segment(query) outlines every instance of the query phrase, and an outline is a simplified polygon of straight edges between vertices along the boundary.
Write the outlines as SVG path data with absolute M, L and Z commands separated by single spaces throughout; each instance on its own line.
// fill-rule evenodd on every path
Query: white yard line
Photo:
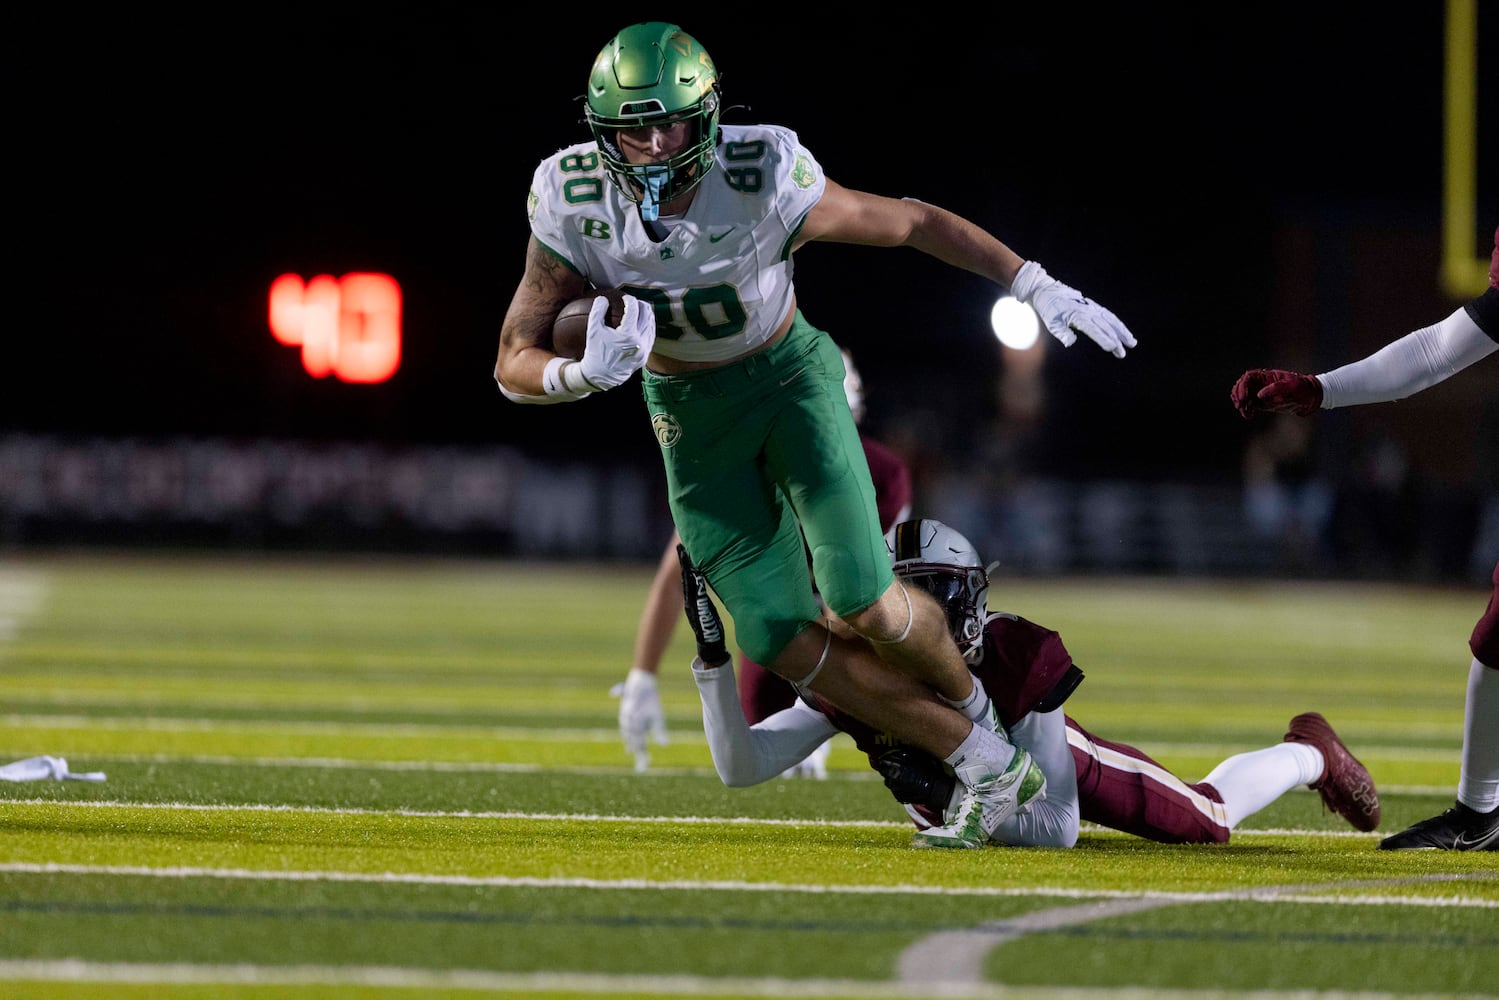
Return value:
M 844 828 L 910 828 L 909 822 L 896 820 L 781 819 L 750 817 L 557 813 L 498 811 L 388 809 L 252 803 L 133 802 L 118 800 L 65 800 L 30 798 L 4 800 L 12 803 L 47 807 L 214 812 L 265 812 L 362 816 L 397 816 L 419 818 L 451 818 L 497 820 L 521 820 L 578 822 L 790 826 Z M 1259 830 L 1234 830 L 1234 837 L 1239 839 L 1255 836 L 1313 836 L 1343 838 L 1374 839 L 1384 835 L 1378 832 L 1366 833 L 1348 830 L 1263 829 Z M 1083 832 L 1108 832 L 1105 828 L 1083 823 Z
M 994 984 L 931 984 L 918 988 L 903 983 L 860 980 L 746 978 L 568 973 L 511 973 L 483 970 L 444 970 L 372 966 L 214 965 L 86 962 L 78 960 L 0 960 L 0 981 L 192 985 L 218 984 L 299 986 L 312 985 L 411 990 L 469 990 L 511 994 L 538 993 L 609 996 L 625 993 L 653 996 L 715 996 L 867 998 L 871 1000 L 1151 1000 L 1305 1000 L 1305 990 L 1286 991 L 1065 988 L 1029 986 L 1017 988 Z M 1316 991 L 1319 1000 L 1451 1000 L 1451 994 L 1434 994 Z
M 1341 892 L 1354 889 L 1466 881 L 1492 881 L 1497 876 L 1487 873 L 1439 874 L 1372 880 L 1349 880 L 1326 883 L 1260 887 L 1248 890 L 1195 894 L 1147 894 L 1038 910 L 1014 918 L 986 923 L 969 929 L 931 934 L 903 950 L 897 964 L 899 978 L 913 988 L 932 983 L 951 985 L 984 985 L 984 964 L 990 950 L 1028 935 L 1056 930 L 1170 906 L 1202 902 L 1292 902 L 1300 904 L 1355 902 L 1359 905 L 1389 905 L 1454 906 L 1499 909 L 1499 901 L 1461 898 L 1457 900 L 1377 896 L 1344 897 Z M 1334 896 L 1319 895 L 1330 890 Z
M 136 763 L 393 771 L 392 772 L 556 774 L 607 777 L 626 775 L 643 778 L 684 776 L 716 777 L 716 772 L 710 767 L 673 767 L 653 766 L 646 772 L 635 772 L 631 764 L 607 765 L 565 765 L 507 762 L 416 760 L 368 760 L 353 758 L 239 756 L 227 755 L 107 753 L 87 753 L 88 761 Z M 1454 786 L 1404 785 L 1380 785 L 1382 794 L 1403 795 L 1452 795 Z M 881 781 L 876 771 L 862 768 L 851 770 L 836 768 L 829 771 L 827 781 Z M 8 751 L 0 747 L 0 758 L 23 755 L 32 751 L 18 746 Z
M 0 873 L 138 877 L 142 879 L 222 879 L 249 882 L 321 882 L 378 885 L 463 886 L 509 889 L 616 889 L 620 891 L 719 892 L 795 892 L 808 895 L 922 895 L 928 897 L 1051 898 L 1058 900 L 1110 901 L 1137 910 L 1193 903 L 1301 903 L 1337 906 L 1414 906 L 1450 909 L 1499 910 L 1499 901 L 1465 897 L 1409 897 L 1323 894 L 1331 889 L 1447 882 L 1478 882 L 1496 879 L 1495 873 L 1445 874 L 1310 886 L 1272 886 L 1228 892 L 1168 892 L 1121 889 L 1059 889 L 1052 886 L 1021 886 L 831 885 L 789 882 L 742 882 L 730 879 L 576 879 L 572 877 L 484 876 L 442 876 L 438 874 L 355 871 L 276 871 L 251 868 L 149 867 L 142 865 L 67 865 L 50 862 L 8 862 L 0 865 Z M 1001 922 L 1003 934 L 1029 918 Z M 983 929 L 955 933 L 965 937 Z
M 14 712 L 0 714 L 0 725 L 16 729 L 43 728 L 81 728 L 116 731 L 179 732 L 256 732 L 271 731 L 292 735 L 369 735 L 384 737 L 430 738 L 434 737 L 503 739 L 518 742 L 561 743 L 616 743 L 621 739 L 616 727 L 561 729 L 545 727 L 489 726 L 467 724 L 284 720 L 272 718 L 229 719 L 208 717 L 155 716 L 132 714 L 136 706 L 118 703 L 121 715 L 112 717 L 75 714 L 41 714 Z M 1361 759 L 1392 759 L 1416 762 L 1453 762 L 1459 748 L 1390 746 L 1360 743 L 1357 748 Z M 1156 757 L 1178 755 L 1220 757 L 1233 750 L 1222 745 L 1151 740 L 1143 748 Z M 680 728 L 672 732 L 672 742 L 694 746 L 707 745 L 701 729 Z M 841 734 L 834 738 L 851 747 L 847 737 Z
M 236 733 L 269 731 L 290 735 L 362 735 L 384 739 L 394 737 L 424 739 L 436 737 L 497 739 L 552 743 L 585 743 L 620 742 L 618 730 L 613 728 L 575 729 L 375 722 L 321 722 L 260 719 L 189 718 L 140 716 L 104 717 L 81 715 L 45 715 L 11 713 L 0 715 L 0 724 L 8 728 L 75 728 L 116 731 Z M 673 736 L 674 741 L 690 744 L 705 742 L 703 735 L 688 733 Z
M 371 770 L 403 772 L 470 773 L 567 774 L 606 777 L 658 777 L 681 776 L 717 777 L 712 767 L 651 767 L 647 772 L 635 772 L 631 764 L 583 766 L 508 762 L 418 760 L 365 760 L 354 758 L 237 756 L 226 755 L 177 754 L 87 753 L 90 762 L 126 762 L 130 763 L 326 769 Z M 880 776 L 871 770 L 829 772 L 829 780 L 880 780 Z M 25 751 L 19 749 L 10 751 L 13 756 Z M 0 758 L 8 753 L 0 749 Z
M 511 811 L 383 809 L 356 807 L 334 807 L 246 803 L 215 804 L 170 802 L 133 802 L 114 800 L 63 801 L 52 799 L 7 799 L 6 803 L 67 808 L 129 809 L 133 811 L 258 812 L 380 817 L 397 816 L 410 818 L 560 821 L 592 823 L 635 823 L 833 827 L 837 828 L 886 827 L 909 828 L 909 822 L 870 820 L 778 819 L 750 817 L 678 816 L 652 816 L 605 814 L 546 813 Z
M 541 888 L 640 891 L 700 891 L 834 895 L 950 896 L 1002 898 L 1043 898 L 1102 901 L 1071 909 L 1101 912 L 1116 905 L 1124 907 L 1120 912 L 1164 906 L 1227 901 L 1343 905 L 1373 905 L 1499 909 L 1499 900 L 1465 897 L 1367 896 L 1333 890 L 1426 883 L 1493 880 L 1490 873 L 1445 874 L 1315 885 L 1273 887 L 1216 892 L 1174 892 L 1060 888 L 1045 886 L 1019 887 L 942 886 L 919 884 L 876 884 L 854 885 L 714 880 L 601 879 L 568 877 L 479 876 L 423 873 L 279 870 L 195 867 L 162 867 L 10 862 L 0 864 L 0 873 L 136 877 L 171 879 L 197 878 L 270 882 L 307 882 L 428 885 L 504 888 Z M 1035 915 L 996 923 L 994 933 L 1007 933 Z M 965 937 L 988 932 L 982 927 L 954 934 Z

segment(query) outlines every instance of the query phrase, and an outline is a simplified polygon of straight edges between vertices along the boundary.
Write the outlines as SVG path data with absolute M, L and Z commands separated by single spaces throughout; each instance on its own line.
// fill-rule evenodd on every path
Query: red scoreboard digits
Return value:
M 337 279 L 323 274 L 304 282 L 297 274 L 283 274 L 271 284 L 269 296 L 269 325 L 275 339 L 284 345 L 301 347 L 303 367 L 310 375 L 320 378 L 332 374 L 344 382 L 370 384 L 387 381 L 397 371 L 401 358 L 401 292 L 399 284 L 387 274 L 354 272 Z

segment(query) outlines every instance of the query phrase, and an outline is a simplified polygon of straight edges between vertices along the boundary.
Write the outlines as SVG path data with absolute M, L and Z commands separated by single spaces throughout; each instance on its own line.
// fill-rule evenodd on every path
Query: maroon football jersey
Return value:
M 1068 740 L 1076 773 L 1080 819 L 1164 843 L 1226 843 L 1231 832 L 1224 819 L 1221 794 L 1209 784 L 1183 782 L 1134 746 L 1097 738 L 1067 716 Z M 1068 674 L 1073 663 L 1058 633 L 1019 617 L 1003 613 L 991 615 L 985 626 L 983 663 L 973 667 L 996 706 L 1007 728 L 1038 708 L 1054 708 L 1078 678 Z M 807 700 L 840 730 L 849 734 L 872 763 L 898 741 L 862 723 L 813 694 Z M 931 810 L 918 806 L 916 810 L 924 819 L 918 827 L 942 822 Z

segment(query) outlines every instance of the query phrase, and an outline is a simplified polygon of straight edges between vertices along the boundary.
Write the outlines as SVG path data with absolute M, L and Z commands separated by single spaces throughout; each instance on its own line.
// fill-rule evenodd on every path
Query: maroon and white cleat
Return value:
M 1319 793 L 1325 808 L 1341 816 L 1358 830 L 1367 832 L 1378 828 L 1381 812 L 1379 797 L 1369 772 L 1349 751 L 1323 716 L 1315 711 L 1293 717 L 1283 741 L 1304 743 L 1316 747 L 1322 754 L 1325 764 L 1322 776 L 1308 787 Z

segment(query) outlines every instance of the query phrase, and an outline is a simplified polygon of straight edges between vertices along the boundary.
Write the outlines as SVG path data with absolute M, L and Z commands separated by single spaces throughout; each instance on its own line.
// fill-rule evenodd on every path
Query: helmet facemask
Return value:
M 609 176 L 626 198 L 638 204 L 646 222 L 658 219 L 660 206 L 681 197 L 700 184 L 714 165 L 721 100 L 716 70 L 710 57 L 693 38 L 674 25 L 653 22 L 633 26 L 622 31 L 598 54 L 589 82 L 584 113 Z M 628 162 L 618 141 L 619 130 L 672 124 L 686 122 L 689 130 L 686 145 L 664 162 L 639 164 Z

